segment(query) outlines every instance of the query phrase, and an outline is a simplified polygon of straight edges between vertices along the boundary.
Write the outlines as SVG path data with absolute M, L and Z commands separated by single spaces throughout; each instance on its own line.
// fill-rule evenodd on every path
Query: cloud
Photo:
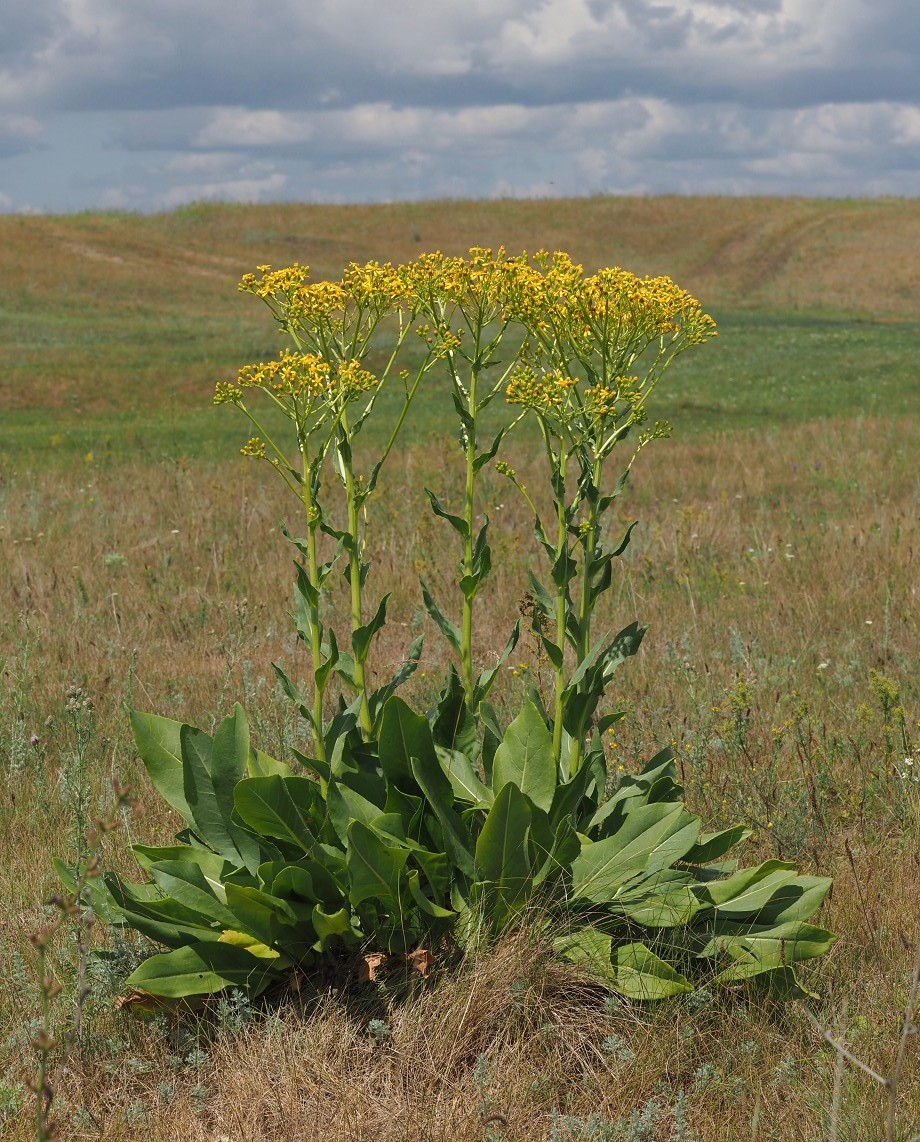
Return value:
M 0 114 L 0 158 L 16 155 L 32 149 L 40 144 L 42 133 L 42 125 L 38 120 L 30 116 L 14 114 Z
M 253 0 L 32 0 L 5 17 L 0 56 L 0 176 L 6 196 L 34 200 L 32 185 L 57 196 L 48 206 L 125 202 L 142 209 L 197 197 L 326 197 L 334 200 L 472 194 L 656 191 L 858 193 L 863 186 L 910 194 L 917 164 L 920 7 L 915 0 L 443 0 L 427 5 L 401 0 L 380 5 L 361 0 L 275 0 L 270 9 Z M 89 140 L 77 159 L 65 136 L 64 122 Z M 48 179 L 52 164 L 35 158 L 42 147 L 57 155 L 62 177 Z

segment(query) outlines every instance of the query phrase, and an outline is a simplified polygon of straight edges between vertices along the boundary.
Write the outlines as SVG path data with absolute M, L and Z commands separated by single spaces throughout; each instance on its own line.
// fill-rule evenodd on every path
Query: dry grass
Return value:
M 821 921 L 842 935 L 838 948 L 813 976 L 827 1023 L 845 1006 L 850 1045 L 880 1070 L 893 1053 L 916 938 L 920 787 L 905 779 L 897 712 L 885 713 L 869 671 L 901 683 L 906 732 L 916 737 L 917 560 L 920 546 L 917 421 L 845 421 L 808 425 L 777 435 L 738 434 L 700 443 L 672 441 L 645 455 L 622 511 L 643 521 L 600 624 L 643 619 L 652 625 L 639 657 L 624 668 L 611 698 L 629 711 L 612 744 L 612 761 L 632 768 L 665 739 L 676 741 L 691 802 L 712 823 L 745 819 L 757 829 L 746 859 L 785 854 L 837 878 Z M 382 1001 L 391 1036 L 376 1046 L 359 999 L 332 995 L 310 1010 L 291 1008 L 205 1047 L 208 1061 L 157 1031 L 132 1028 L 109 1008 L 114 978 L 98 978 L 90 1005 L 91 1051 L 57 1078 L 64 1136 L 172 1138 L 489 1138 L 578 1138 L 574 1120 L 617 1121 L 637 1111 L 666 1138 L 682 1114 L 696 1138 L 753 1137 L 783 1139 L 821 1138 L 829 1104 L 832 1055 L 796 1015 L 768 1015 L 738 999 L 605 1017 L 597 989 L 519 943 L 476 961 L 410 1005 Z M 105 806 L 113 774 L 133 785 L 141 805 L 128 830 L 134 838 L 166 837 L 173 826 L 152 797 L 129 744 L 122 702 L 205 724 L 243 697 L 264 747 L 282 753 L 299 731 L 269 681 L 271 658 L 299 667 L 287 613 L 291 575 L 277 521 L 289 508 L 265 471 L 232 460 L 222 464 L 140 464 L 9 476 L 0 490 L 4 764 L 8 773 L 0 795 L 5 855 L 0 881 L 0 923 L 10 936 L 0 1031 L 11 1107 L 28 1062 L 27 1023 L 38 1007 L 28 936 L 42 921 L 41 901 L 55 888 L 49 857 L 69 854 L 80 796 L 92 812 Z M 392 620 L 377 665 L 391 665 L 423 622 L 411 566 L 449 597 L 443 533 L 418 501 L 425 482 L 449 494 L 440 450 L 409 450 L 377 503 L 374 589 L 395 591 Z M 496 479 L 483 506 L 503 524 L 499 567 L 481 614 L 481 656 L 497 654 L 524 590 L 523 565 L 534 560 L 526 515 Z M 871 1138 L 883 1102 L 868 1079 L 850 1073 L 843 1101 L 856 1138 Z M 76 680 L 96 702 L 84 770 L 76 762 L 76 729 L 63 712 L 65 690 Z M 426 658 L 412 686 L 419 702 L 432 695 L 446 661 L 431 631 Z M 532 648 L 523 645 L 502 686 L 508 701 L 543 669 Z M 916 1049 L 911 1047 L 902 1099 L 904 1122 L 920 1121 Z M 54 948 L 54 971 L 66 984 L 73 979 L 73 946 L 65 937 Z M 622 1060 L 599 1044 L 617 1034 L 635 1059 Z M 511 459 L 531 487 L 539 481 L 522 451 Z M 483 1100 L 509 1118 L 484 1123 Z M 124 868 L 122 835 L 106 859 Z M 72 998 L 57 1009 L 66 1027 Z M 29 1131 L 15 1114 L 8 1128 Z
M 618 262 L 641 272 L 668 272 L 714 307 L 916 319 L 920 203 L 731 199 L 596 199 L 565 202 L 417 204 L 387 207 L 197 207 L 160 217 L 0 218 L 0 326 L 15 351 L 0 381 L 4 421 L 0 472 L 0 886 L 0 1135 L 30 1138 L 32 1045 L 40 992 L 28 936 L 42 925 L 55 881 L 50 858 L 73 856 L 81 821 L 111 807 L 113 776 L 133 787 L 138 809 L 105 848 L 105 865 L 133 874 L 125 841 L 169 838 L 177 823 L 154 798 L 130 743 L 124 704 L 211 726 L 240 697 L 264 749 L 282 755 L 305 735 L 272 684 L 271 660 L 304 671 L 289 619 L 292 567 L 277 525 L 291 510 L 268 473 L 242 460 L 161 460 L 142 431 L 110 457 L 63 448 L 32 463 L 16 450 L 20 427 L 35 424 L 40 441 L 68 426 L 129 414 L 180 434 L 190 399 L 202 405 L 214 377 L 270 344 L 263 315 L 233 292 L 233 279 L 259 262 L 304 261 L 331 275 L 351 258 L 405 259 L 435 246 L 458 251 L 474 243 L 567 249 L 590 266 Z M 640 655 L 622 669 L 609 701 L 627 712 L 609 743 L 612 767 L 635 768 L 665 741 L 674 741 L 691 805 L 713 826 L 744 820 L 754 829 L 744 860 L 784 855 L 836 879 L 819 921 L 841 935 L 832 954 L 809 973 L 820 1015 L 866 1063 L 885 1073 L 893 1060 L 920 923 L 920 787 L 905 762 L 920 737 L 917 652 L 920 641 L 920 423 L 915 416 L 824 419 L 777 428 L 772 417 L 759 430 L 681 437 L 643 453 L 619 521 L 642 520 L 597 627 L 650 623 Z M 96 944 L 116 957 L 93 971 L 84 1047 L 55 1055 L 55 1118 L 62 1138 L 483 1140 L 696 1139 L 818 1140 L 827 1136 L 834 1056 L 795 1009 L 770 1011 L 740 995 L 714 995 L 650 1010 L 606 1005 L 593 981 L 548 957 L 531 931 L 438 976 L 409 1002 L 397 991 L 306 994 L 252 1020 L 230 1007 L 208 1028 L 137 1025 L 112 1009 L 112 997 L 144 944 L 95 930 Z M 376 652 L 380 673 L 399 661 L 415 633 L 426 630 L 425 660 L 406 691 L 422 705 L 437 691 L 447 660 L 420 606 L 416 572 L 449 602 L 454 555 L 423 501 L 424 484 L 449 500 L 455 491 L 440 435 L 405 448 L 376 501 L 371 592 L 393 591 L 390 622 Z M 490 476 L 482 507 L 493 517 L 496 570 L 479 611 L 479 656 L 493 662 L 518 612 L 527 565 L 539 566 L 526 513 L 508 484 Z M 844 1081 L 840 1140 L 881 1138 L 883 1093 L 851 1068 Z M 50 950 L 52 972 L 65 986 L 54 1015 L 61 1034 L 73 1025 L 76 957 L 72 934 L 62 929 Z M 509 708 L 528 684 L 547 685 L 536 649 L 523 639 L 499 689 Z M 914 1039 L 907 1048 L 899 1124 L 904 1139 L 920 1129 L 920 1060 Z M 542 480 L 523 437 L 506 456 L 532 489 Z M 82 685 L 95 709 L 68 716 L 64 698 L 71 683 Z M 813 358 L 785 375 L 777 357 L 771 377 L 805 385 Z M 855 385 L 826 411 L 851 413 Z

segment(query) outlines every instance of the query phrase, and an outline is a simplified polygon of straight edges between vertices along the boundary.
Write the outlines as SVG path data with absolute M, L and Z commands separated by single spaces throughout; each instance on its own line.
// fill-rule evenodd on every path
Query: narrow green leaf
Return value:
M 459 628 L 444 615 L 430 593 L 424 581 L 419 579 L 424 604 L 428 613 L 452 648 L 459 654 L 460 648 L 461 634 Z
M 425 492 L 428 498 L 434 514 L 444 519 L 465 539 L 469 536 L 469 527 L 467 523 L 463 518 L 448 512 L 443 508 L 439 500 L 435 494 L 426 488 Z
M 370 621 L 352 632 L 352 648 L 357 661 L 365 661 L 373 636 L 385 625 L 387 606 L 390 596 L 388 592 L 381 599 L 376 612 Z

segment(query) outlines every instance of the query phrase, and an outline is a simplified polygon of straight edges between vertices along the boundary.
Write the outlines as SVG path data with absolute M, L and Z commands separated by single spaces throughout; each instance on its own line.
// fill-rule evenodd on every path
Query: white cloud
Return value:
M 380 5 L 364 0 L 275 0 L 270 10 L 253 0 L 32 0 L 5 19 L 0 55 L 0 185 L 8 201 L 45 197 L 49 208 L 121 203 L 142 209 L 202 197 L 322 197 L 337 199 L 655 190 L 857 194 L 870 187 L 911 194 L 920 143 L 920 7 L 915 0 L 442 0 L 425 6 L 406 0 Z M 84 147 L 75 145 L 74 130 L 87 133 Z

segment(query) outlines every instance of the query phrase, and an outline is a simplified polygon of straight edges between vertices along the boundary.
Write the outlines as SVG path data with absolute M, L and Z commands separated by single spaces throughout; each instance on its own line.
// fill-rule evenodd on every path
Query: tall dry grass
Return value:
M 675 742 L 690 803 L 714 824 L 744 819 L 755 829 L 745 860 L 784 855 L 836 879 L 820 921 L 842 937 L 832 955 L 809 974 L 821 1014 L 872 1067 L 885 1072 L 895 1049 L 915 943 L 919 939 L 920 789 L 904 759 L 920 734 L 917 684 L 920 494 L 918 421 L 843 420 L 668 444 L 644 453 L 621 511 L 642 521 L 597 626 L 643 620 L 651 626 L 639 656 L 622 668 L 610 700 L 628 713 L 610 740 L 611 765 L 631 770 L 666 740 Z M 720 996 L 652 1011 L 604 1006 L 602 995 L 581 975 L 555 964 L 523 936 L 443 977 L 411 1005 L 394 996 L 327 994 L 245 1024 L 231 1010 L 215 1040 L 134 1025 L 112 1009 L 111 997 L 142 945 L 97 931 L 98 946 L 116 954 L 110 970 L 95 969 L 84 1051 L 70 1050 L 55 1074 L 57 1124 L 64 1138 L 553 1139 L 605 1137 L 598 1123 L 624 1121 L 619 1138 L 825 1138 L 834 1056 L 799 1015 Z M 0 475 L 0 767 L 2 977 L 0 1008 L 0 1122 L 11 1137 L 28 1137 L 30 1040 L 39 995 L 28 935 L 44 922 L 43 901 L 56 889 L 50 858 L 73 855 L 76 817 L 105 810 L 112 776 L 133 787 L 139 810 L 106 845 L 105 864 L 131 872 L 124 841 L 168 838 L 176 823 L 154 798 L 130 746 L 123 703 L 209 726 L 240 697 L 264 749 L 282 754 L 304 734 L 270 682 L 272 659 L 296 674 L 302 663 L 288 616 L 292 570 L 278 521 L 291 510 L 267 469 L 232 461 L 98 465 Z M 419 606 L 417 571 L 448 601 L 454 560 L 444 530 L 424 512 L 422 485 L 451 496 L 441 440 L 406 450 L 374 506 L 376 543 L 371 590 L 393 590 L 392 620 L 378 650 L 378 669 L 399 661 L 414 633 L 425 628 L 429 644 L 411 691 L 420 703 L 434 695 L 447 661 Z M 479 616 L 479 653 L 485 663 L 498 654 L 526 589 L 525 567 L 538 564 L 527 514 L 496 475 L 482 504 L 496 522 L 497 570 Z M 843 1095 L 844 1138 L 879 1137 L 883 1098 L 867 1078 L 848 1070 Z M 66 986 L 55 1013 L 63 1033 L 73 1020 L 74 944 L 65 932 L 51 950 L 52 971 Z M 510 702 L 527 684 L 545 685 L 539 654 L 524 640 L 501 685 Z M 920 1062 L 911 1042 L 902 1085 L 901 1125 L 920 1129 Z M 522 443 L 509 458 L 529 487 L 539 486 L 535 458 Z M 77 682 L 95 704 L 76 719 L 64 711 L 67 687 Z

